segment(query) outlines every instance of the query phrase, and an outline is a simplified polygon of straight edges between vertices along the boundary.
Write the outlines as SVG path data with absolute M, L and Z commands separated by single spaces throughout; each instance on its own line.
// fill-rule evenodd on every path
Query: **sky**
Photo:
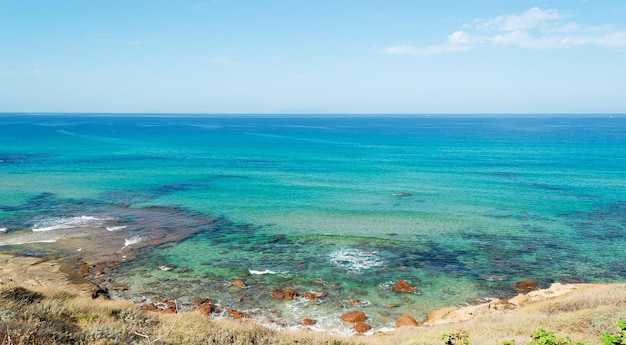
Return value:
M 0 112 L 35 112 L 281 114 L 319 113 L 324 114 L 413 114 L 626 113 L 626 0 L 445 0 L 65 0 L 0 0 Z

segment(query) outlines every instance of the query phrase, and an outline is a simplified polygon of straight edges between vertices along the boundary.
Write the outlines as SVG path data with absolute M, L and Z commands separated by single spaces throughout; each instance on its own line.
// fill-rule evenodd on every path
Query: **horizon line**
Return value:
M 7 115 L 27 115 L 31 116 L 42 115 L 60 115 L 77 116 L 81 115 L 104 116 L 121 116 L 125 115 L 138 116 L 181 116 L 200 117 L 204 116 L 209 117 L 225 116 L 242 117 L 350 117 L 354 116 L 365 117 L 380 117 L 384 116 L 399 117 L 444 117 L 465 116 L 488 117 L 530 117 L 534 116 L 543 117 L 591 117 L 606 116 L 610 117 L 617 116 L 619 117 L 626 116 L 626 112 L 578 112 L 574 113 L 568 112 L 550 112 L 522 113 L 513 112 L 509 113 L 503 112 L 497 112 L 481 113 L 477 112 L 459 113 L 382 113 L 332 113 L 326 112 L 296 113 L 298 112 L 290 113 L 282 112 L 278 113 L 232 112 L 138 112 L 96 112 L 92 111 L 86 112 L 32 112 L 24 111 L 12 112 L 0 111 L 0 116 Z

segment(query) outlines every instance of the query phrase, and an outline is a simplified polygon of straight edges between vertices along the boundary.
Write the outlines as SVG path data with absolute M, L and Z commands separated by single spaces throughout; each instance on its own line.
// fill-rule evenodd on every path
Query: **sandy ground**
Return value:
M 532 291 L 526 294 L 519 294 L 513 298 L 506 300 L 495 299 L 487 303 L 457 308 L 445 308 L 432 311 L 428 314 L 428 318 L 422 325 L 428 326 L 446 324 L 467 321 L 475 318 L 497 313 L 522 307 L 528 304 L 537 303 L 557 298 L 573 292 L 599 288 L 603 286 L 602 284 L 566 284 L 554 283 L 549 288 Z
M 14 256 L 6 254 L 0 254 L 0 286 L 7 285 L 18 285 L 26 288 L 41 287 L 52 287 L 85 296 L 91 296 L 95 288 L 94 284 L 82 279 L 70 279 L 62 270 L 62 264 L 54 261 L 43 261 L 39 258 L 29 257 Z

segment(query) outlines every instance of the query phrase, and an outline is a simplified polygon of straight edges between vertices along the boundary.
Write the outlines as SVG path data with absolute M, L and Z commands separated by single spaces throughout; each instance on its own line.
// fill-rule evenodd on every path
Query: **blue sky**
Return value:
M 626 0 L 592 0 L 510 1 L 488 0 L 441 1 L 401 0 L 246 0 L 106 0 L 0 0 L 0 112 L 133 112 L 186 113 L 354 113 L 380 114 L 479 113 L 626 113 Z

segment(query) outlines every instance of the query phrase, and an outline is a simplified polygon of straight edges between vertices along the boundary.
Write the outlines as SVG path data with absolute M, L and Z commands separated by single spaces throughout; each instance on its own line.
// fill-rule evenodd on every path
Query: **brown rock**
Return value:
M 213 300 L 206 298 L 197 298 L 199 299 L 195 299 L 192 303 L 197 306 L 201 306 L 205 304 L 213 304 Z
M 396 328 L 405 327 L 415 327 L 419 325 L 418 323 L 412 316 L 408 315 L 403 315 L 399 317 L 398 317 L 396 321 Z
M 516 283 L 513 287 L 514 289 L 520 293 L 527 293 L 531 291 L 536 290 L 539 288 L 537 282 L 534 280 L 524 280 Z
M 357 333 L 364 333 L 372 329 L 372 326 L 368 324 L 364 323 L 359 323 L 355 325 L 354 328 Z
M 156 311 L 159 309 L 152 303 L 147 303 L 142 306 L 142 309 L 148 311 Z
M 214 305 L 210 303 L 206 303 L 194 309 L 196 310 L 202 314 L 204 315 L 208 315 L 212 314 L 215 310 L 215 306 Z
M 172 314 L 177 313 L 177 310 L 173 308 L 167 308 L 163 310 L 163 313 L 166 314 Z
M 177 306 L 175 302 L 173 301 L 162 301 L 162 302 L 166 307 L 166 309 L 172 309 L 176 310 L 177 308 Z
M 350 322 L 362 322 L 366 320 L 367 318 L 364 312 L 360 311 L 351 311 L 353 312 L 348 312 L 343 314 L 341 317 L 343 321 Z
M 240 279 L 238 279 L 228 284 L 228 287 L 238 287 L 242 289 L 247 289 L 247 285 Z
M 394 283 L 394 291 L 401 293 L 417 293 L 418 291 L 416 288 L 406 281 L 402 279 L 399 280 Z
M 285 287 L 287 288 L 273 290 L 271 293 L 271 297 L 275 299 L 282 300 L 292 300 L 299 295 L 298 294 L 298 293 L 294 288 L 290 287 Z
M 241 312 L 233 309 L 229 309 L 228 312 L 232 317 L 236 319 L 247 318 L 250 316 L 246 313 Z
M 300 323 L 303 325 L 310 326 L 308 325 L 313 325 L 317 323 L 317 321 L 313 319 L 305 318 L 307 319 L 305 319 Z
M 317 299 L 322 298 L 326 295 L 326 293 L 322 291 L 311 291 L 307 293 L 304 296 L 306 299 L 313 300 Z
M 347 304 L 357 305 L 361 305 L 362 302 L 358 299 L 350 299 L 343 301 Z

